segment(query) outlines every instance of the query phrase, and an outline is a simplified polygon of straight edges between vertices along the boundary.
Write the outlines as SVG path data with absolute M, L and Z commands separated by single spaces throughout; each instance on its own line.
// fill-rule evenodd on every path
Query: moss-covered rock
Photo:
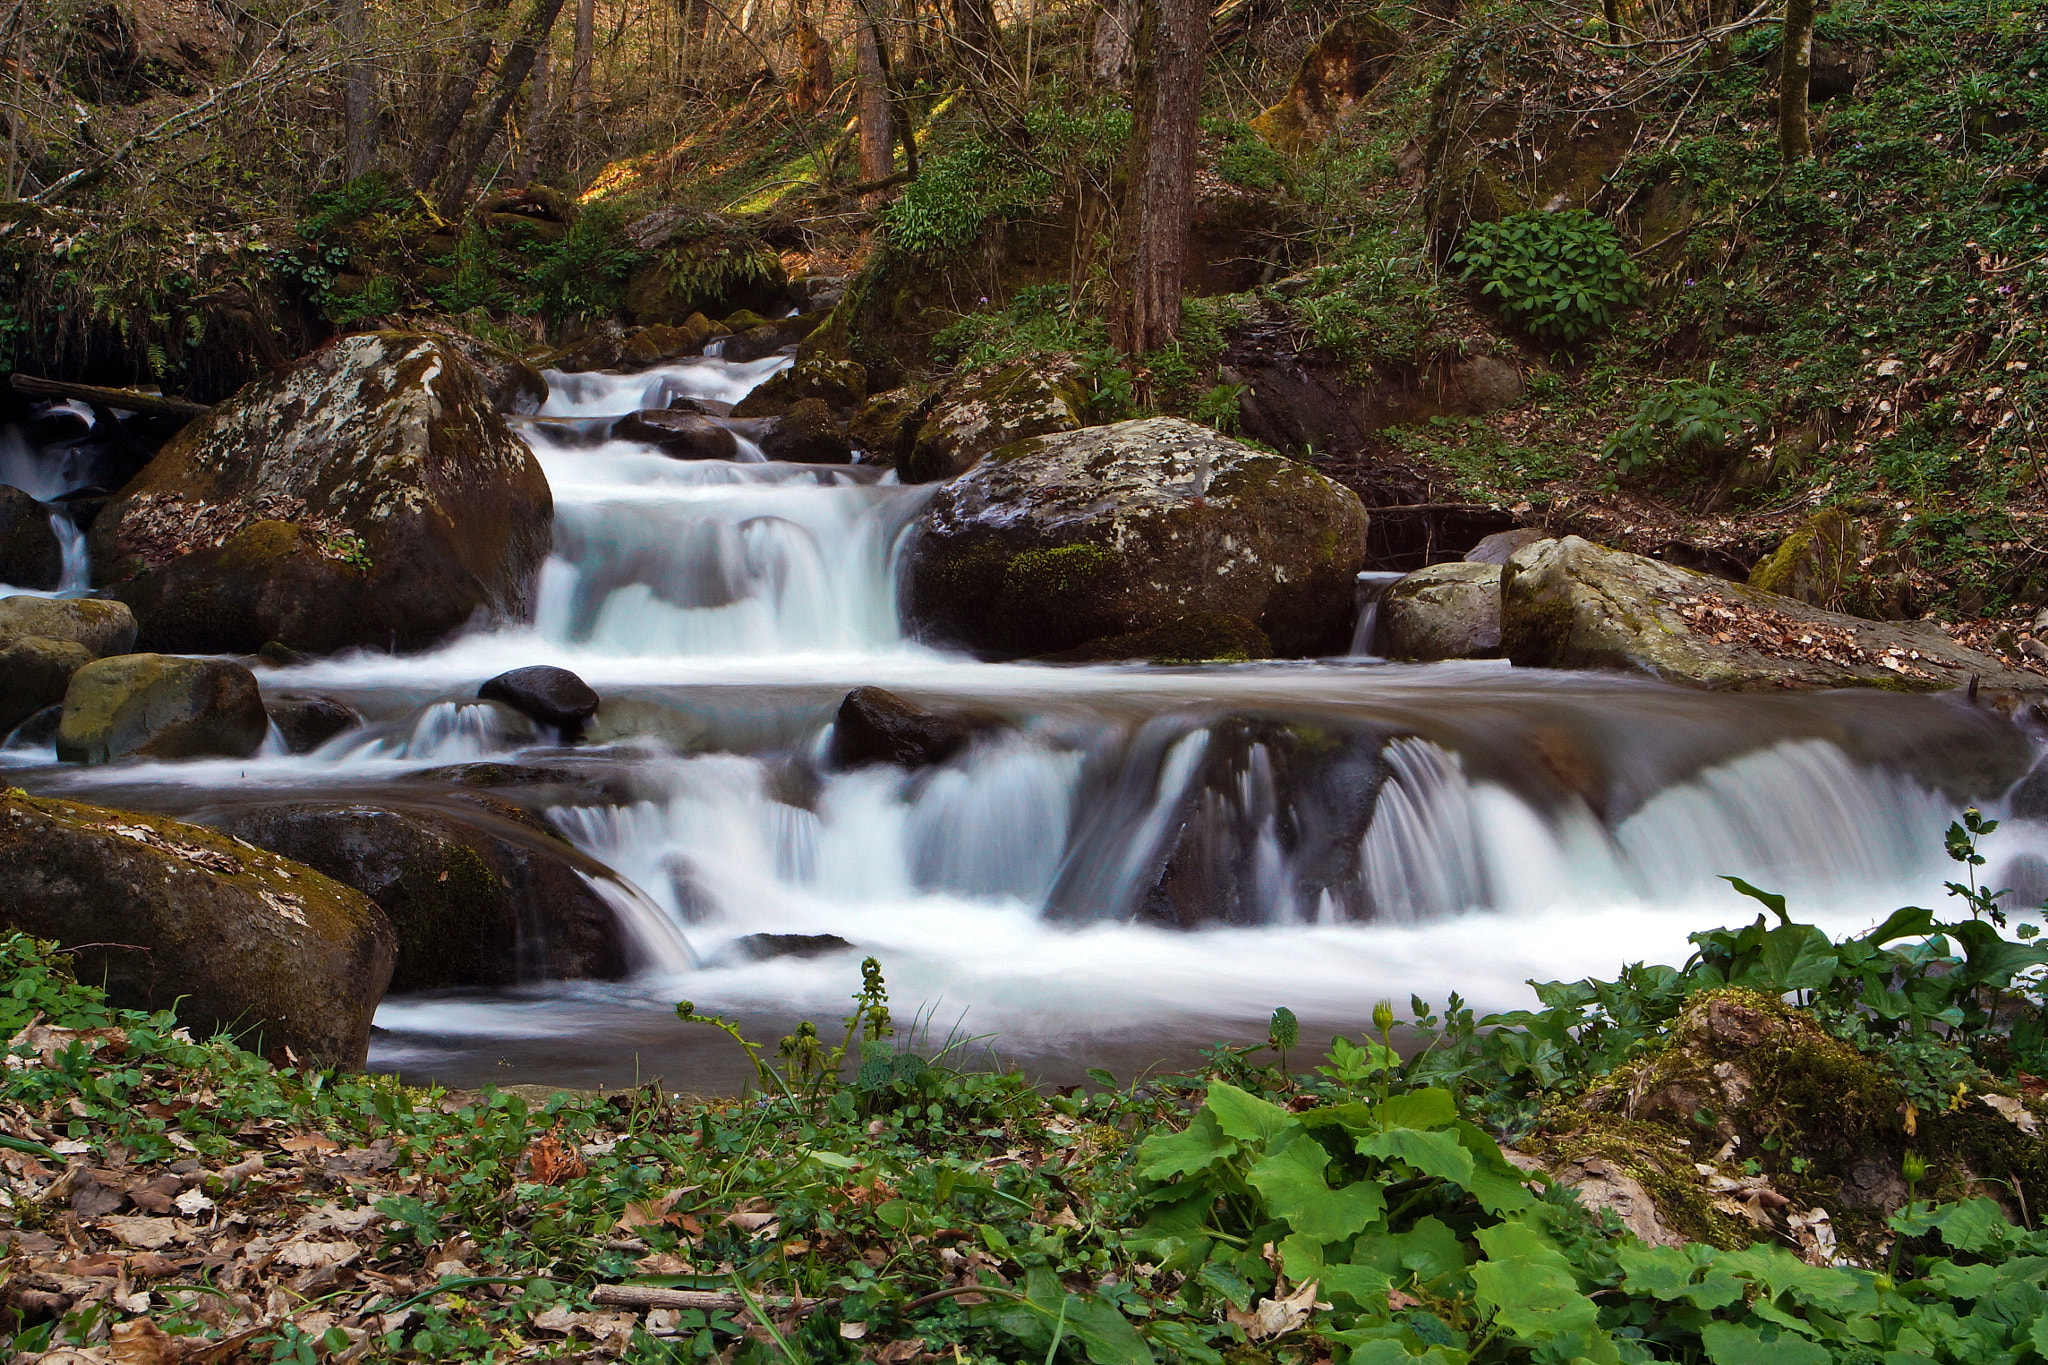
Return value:
M 731 220 L 681 209 L 665 209 L 633 223 L 628 234 L 650 257 L 627 278 L 624 307 L 634 323 L 680 323 L 697 313 L 719 318 L 739 310 L 780 311 L 786 302 L 786 273 L 778 254 L 766 242 Z
M 79 978 L 105 987 L 116 1006 L 170 1009 L 198 1035 L 224 1029 L 275 1057 L 287 1048 L 305 1064 L 361 1068 L 365 1060 L 372 1015 L 390 980 L 395 946 L 391 926 L 365 895 L 309 869 L 197 825 L 7 791 L 0 793 L 0 925 L 80 949 L 74 960 Z
M 552 500 L 539 464 L 492 406 L 479 378 L 442 337 L 383 331 L 346 337 L 286 375 L 257 382 L 182 430 L 100 513 L 90 536 L 96 578 L 135 610 L 144 648 L 191 653 L 249 653 L 274 640 L 307 653 L 357 646 L 404 650 L 425 648 L 477 620 L 523 620 L 552 535 Z
M 0 598 L 0 646 L 25 637 L 70 641 L 85 647 L 94 658 L 129 653 L 138 635 L 135 619 L 129 608 L 121 602 L 92 599 L 54 599 L 26 596 Z
M 1015 442 L 940 488 L 915 527 L 908 551 L 908 616 L 925 636 L 994 656 L 1045 655 L 1146 632 L 1209 612 L 1238 617 L 1258 627 L 1278 654 L 1294 656 L 1342 649 L 1349 639 L 1352 583 L 1365 554 L 1366 512 L 1354 494 L 1295 460 L 1261 452 L 1180 419 L 1154 418 Z
M 977 370 L 952 383 L 926 416 L 897 466 L 905 483 L 933 482 L 963 473 L 999 447 L 1027 438 L 1077 430 L 1082 426 L 1086 400 L 1076 381 L 1077 366 L 1067 356 L 1042 360 L 1027 359 Z
M 793 405 L 787 412 L 773 420 L 760 440 L 761 449 L 770 459 L 798 463 L 848 463 L 851 458 L 851 447 L 846 434 L 826 403 L 818 399 L 807 399 Z
M 1502 647 L 1508 658 L 1524 666 L 1629 670 L 1712 690 L 1855 687 L 1928 692 L 1977 682 L 2024 697 L 2042 691 L 2040 678 L 2009 670 L 1991 658 L 1953 643 L 1931 622 L 1877 623 L 1646 558 L 1600 547 L 1574 536 L 1538 542 L 1513 553 L 1505 567 L 1502 591 Z
M 1433 565 L 1408 575 L 1388 586 L 1380 599 L 1378 619 L 1387 658 L 1420 661 L 1498 657 L 1501 635 L 1500 591 L 1502 571 L 1500 565 L 1462 562 Z
M 75 642 L 28 635 L 0 646 L 0 738 L 43 708 L 61 702 L 72 675 L 94 659 L 90 651 Z
M 818 327 L 827 315 L 821 312 L 812 312 L 771 320 L 760 321 L 742 330 L 729 318 L 726 325 L 734 332 L 718 349 L 718 354 L 723 358 L 738 362 L 747 362 L 763 358 L 800 342 Z
M 413 990 L 455 986 L 499 986 L 548 979 L 616 978 L 626 973 L 625 943 L 611 907 L 582 874 L 602 875 L 602 869 L 532 823 L 519 809 L 472 792 L 465 810 L 361 803 L 296 803 L 252 808 L 215 818 L 224 832 L 306 864 L 372 897 L 388 916 L 398 943 L 391 989 Z
M 800 359 L 793 366 L 778 372 L 743 398 L 733 411 L 734 416 L 743 418 L 780 415 L 804 400 L 817 399 L 837 414 L 850 414 L 858 410 L 867 397 L 868 385 L 867 369 L 856 362 L 824 358 Z
M 1325 31 L 1305 56 L 1284 98 L 1252 120 L 1252 128 L 1279 150 L 1293 154 L 1321 140 L 1385 76 L 1402 44 L 1400 33 L 1370 14 L 1342 18 Z
M 50 509 L 26 492 L 8 485 L 0 485 L 0 584 L 35 590 L 57 589 L 62 577 L 62 548 L 50 521 Z
M 114 657 L 85 664 L 71 675 L 63 697 L 63 712 L 56 738 L 56 751 L 61 761 L 97 764 L 127 757 L 169 759 L 203 756 L 247 757 L 259 748 L 270 726 L 256 681 L 248 669 L 229 660 L 186 658 L 147 653 Z
M 1887 546 L 1888 528 L 1865 526 L 1840 508 L 1825 508 L 1811 515 L 1751 571 L 1749 585 L 1817 606 L 1876 619 L 1897 619 L 1911 615 L 1915 596 L 1904 553 Z
M 920 424 L 920 404 L 910 388 L 898 388 L 870 396 L 849 421 L 847 435 L 861 462 L 894 466 L 903 458 L 909 441 Z
M 465 362 L 481 381 L 489 402 L 499 413 L 528 415 L 539 412 L 548 397 L 548 385 L 537 367 L 522 357 L 497 345 L 463 333 L 437 332 L 441 340 Z

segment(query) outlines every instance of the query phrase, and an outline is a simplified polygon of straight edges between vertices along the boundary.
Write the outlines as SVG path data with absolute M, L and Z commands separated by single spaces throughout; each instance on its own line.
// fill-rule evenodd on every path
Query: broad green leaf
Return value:
M 1484 1208 L 1496 1215 L 1505 1216 L 1531 1207 L 1538 1201 L 1527 1187 L 1528 1176 L 1507 1162 L 1493 1138 L 1471 1122 L 1459 1119 L 1453 1129 L 1461 1146 L 1473 1155 L 1474 1170 L 1465 1187 Z
M 1412 1353 L 1404 1343 L 1398 1340 L 1384 1338 L 1361 1343 L 1350 1351 L 1349 1365 L 1462 1365 L 1471 1359 L 1469 1353 L 1442 1346 L 1428 1346 L 1420 1353 Z
M 1947 1261 L 1938 1261 L 1931 1267 L 1923 1271 L 1921 1277 L 1938 1287 L 1944 1294 L 1953 1299 L 1976 1299 L 1992 1292 L 2009 1276 L 2008 1267 L 1985 1264 L 1959 1266 Z
M 1389 1276 L 1398 1284 L 1407 1284 L 1411 1277 L 1425 1283 L 1463 1270 L 1466 1265 L 1465 1251 L 1456 1233 L 1435 1217 L 1420 1218 L 1407 1232 L 1360 1237 L 1354 1245 L 1351 1258 L 1356 1265 L 1373 1267 Z
M 1266 1143 L 1289 1126 L 1297 1126 L 1294 1116 L 1280 1107 L 1221 1081 L 1214 1081 L 1208 1088 L 1206 1110 L 1212 1114 L 1222 1133 L 1243 1142 Z
M 1696 1284 L 1692 1278 L 1700 1268 L 1684 1251 L 1666 1247 L 1651 1247 L 1629 1242 L 1616 1249 L 1616 1257 L 1625 1274 L 1624 1288 L 1633 1293 L 1646 1294 L 1666 1302 L 1683 1300 L 1702 1310 L 1721 1308 L 1741 1300 L 1745 1291 L 1736 1277 L 1710 1265 L 1704 1278 Z
M 1356 1234 L 1380 1220 L 1385 1211 L 1384 1197 L 1378 1182 L 1363 1179 L 1333 1191 L 1323 1174 L 1330 1161 L 1328 1152 L 1312 1138 L 1303 1133 L 1252 1167 L 1246 1180 L 1264 1196 L 1271 1214 L 1286 1220 L 1294 1231 L 1327 1244 Z
M 1835 1268 L 1810 1266 L 1783 1247 L 1760 1243 L 1732 1252 L 1725 1252 L 1716 1258 L 1716 1266 L 1727 1273 L 1751 1279 L 1763 1285 L 1769 1298 L 1774 1299 L 1789 1292 L 1801 1303 L 1823 1306 L 1851 1297 L 1859 1290 L 1858 1281 L 1848 1273 Z
M 1816 1344 L 1785 1333 L 1778 1333 L 1774 1339 L 1766 1340 L 1757 1328 L 1741 1324 L 1714 1322 L 1701 1328 L 1701 1340 L 1713 1365 L 1831 1365 L 1832 1357 L 1826 1349 Z
M 1449 1125 L 1458 1118 L 1455 1100 L 1449 1090 L 1432 1087 L 1390 1097 L 1377 1107 L 1374 1115 L 1382 1127 L 1389 1128 L 1437 1129 Z
M 1588 1333 L 1595 1342 L 1605 1341 L 1605 1353 L 1592 1359 L 1618 1360 L 1618 1350 L 1599 1331 L 1597 1306 L 1581 1292 L 1567 1260 L 1533 1225 L 1516 1220 L 1480 1230 L 1476 1235 L 1488 1258 L 1471 1268 L 1478 1303 L 1491 1312 L 1495 1326 L 1533 1345 L 1569 1333 Z
M 1839 960 L 1834 951 L 1832 941 L 1824 931 L 1814 926 L 1793 924 L 1771 930 L 1765 937 L 1759 953 L 1758 966 L 1764 976 L 1764 988 L 1774 992 L 1814 989 L 1831 983 L 1839 969 Z
M 1441 1131 L 1426 1131 L 1410 1128 L 1395 1128 L 1361 1138 L 1355 1144 L 1360 1155 L 1402 1160 L 1424 1174 L 1449 1180 L 1465 1188 L 1474 1173 L 1474 1157 L 1459 1142 L 1455 1134 Z
M 1968 1253 L 1982 1253 L 2006 1245 L 2017 1232 L 1994 1200 L 1981 1196 L 1938 1207 L 1915 1205 L 1893 1217 L 1890 1225 L 1897 1230 L 1914 1236 L 1937 1228 L 1949 1247 Z
M 1219 1159 L 1234 1152 L 1236 1146 L 1225 1135 L 1210 1110 L 1206 1107 L 1197 1112 L 1187 1128 L 1177 1133 L 1156 1133 L 1140 1143 L 1137 1153 L 1139 1175 L 1146 1180 L 1169 1181 L 1204 1170 Z

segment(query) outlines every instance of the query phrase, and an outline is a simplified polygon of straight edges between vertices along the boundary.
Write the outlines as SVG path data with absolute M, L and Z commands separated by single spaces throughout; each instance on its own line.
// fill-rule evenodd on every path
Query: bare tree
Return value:
M 1788 163 L 1811 157 L 1812 149 L 1809 122 L 1809 99 L 1814 19 L 1814 0 L 1787 0 L 1781 50 L 1779 137 L 1781 158 Z
M 446 80 L 432 108 L 409 171 L 412 184 L 423 191 L 430 188 L 438 178 L 491 59 L 495 27 L 510 0 L 480 0 L 473 21 L 477 26 L 459 61 L 457 71 Z
M 857 37 L 858 123 L 860 158 L 860 179 L 864 182 L 879 182 L 890 175 L 893 163 L 893 139 L 890 91 L 880 36 L 870 16 L 860 24 Z
M 342 71 L 344 127 L 344 175 L 351 179 L 367 174 L 376 167 L 378 152 L 378 129 L 373 66 L 365 53 L 366 33 L 364 0 L 336 0 L 336 35 L 344 50 L 345 64 Z
M 1203 0 L 1141 0 L 1133 97 L 1133 127 L 1125 161 L 1125 185 L 1119 213 L 1114 280 L 1118 294 L 1111 321 L 1113 339 L 1127 354 L 1142 354 L 1172 343 L 1178 335 L 1185 258 L 1194 203 L 1194 176 L 1203 53 L 1206 45 L 1209 9 Z
M 575 15 L 574 45 L 570 79 L 570 99 L 575 145 L 571 158 L 572 164 L 579 164 L 586 141 L 595 45 L 595 0 L 578 0 Z
M 497 136 L 566 0 L 535 0 L 499 68 L 499 76 L 490 101 L 472 128 L 459 157 L 453 162 L 437 197 L 437 209 L 445 218 L 457 215 L 475 174 Z

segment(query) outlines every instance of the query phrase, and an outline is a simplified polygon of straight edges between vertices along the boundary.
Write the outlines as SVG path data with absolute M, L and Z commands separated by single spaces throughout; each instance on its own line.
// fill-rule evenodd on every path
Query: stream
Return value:
M 627 980 L 387 997 L 378 1014 L 371 1066 L 449 1084 L 625 1085 L 652 1078 L 702 1093 L 740 1085 L 745 1061 L 724 1036 L 676 1022 L 674 1001 L 729 1015 L 769 1044 L 798 1019 L 842 1017 L 867 954 L 880 959 L 899 1022 L 935 1044 L 995 1053 L 1053 1082 L 1191 1060 L 1210 1041 L 1258 1041 L 1274 1006 L 1296 1010 L 1308 1043 L 1362 1030 L 1376 1000 L 1462 996 L 1482 1011 L 1530 1004 L 1527 980 L 1611 974 L 1631 960 L 1683 961 L 1688 932 L 1753 916 L 1724 875 L 1788 894 L 1797 913 L 1839 932 L 1875 923 L 1900 903 L 1942 904 L 1942 831 L 1967 800 L 1995 811 L 2026 733 L 1957 699 L 1876 692 L 1715 695 L 1618 675 L 1519 671 L 1502 662 L 1396 665 L 1360 653 L 1337 659 L 1181 668 L 978 663 L 907 639 L 895 602 L 904 535 L 929 494 L 876 467 L 774 464 L 743 436 L 738 461 L 680 460 L 608 434 L 610 418 L 684 397 L 735 402 L 788 360 L 739 364 L 708 357 L 633 375 L 556 375 L 540 416 L 514 422 L 543 465 L 556 501 L 555 539 L 530 626 L 475 632 L 418 656 L 355 653 L 257 672 L 267 695 L 316 692 L 346 700 L 369 720 L 310 754 L 75 767 L 26 742 L 0 749 L 6 781 L 46 794 L 203 820 L 242 805 L 306 799 L 433 802 L 415 772 L 483 760 L 567 769 L 580 783 L 546 812 L 553 826 L 613 875 L 593 878 L 628 930 L 637 968 Z M 933 768 L 831 770 L 824 761 L 839 700 L 865 683 L 991 719 L 964 752 Z M 573 668 L 605 698 L 587 741 L 568 749 L 472 699 L 484 678 L 537 662 Z M 1990 840 L 1985 877 L 2035 905 L 2048 890 L 2048 824 L 2012 820 Z M 0 432 L 0 479 L 47 500 L 79 485 L 89 442 L 33 446 Z M 753 962 L 732 946 L 749 934 L 838 935 L 852 950 Z M 62 515 L 68 593 L 85 584 L 83 538 Z

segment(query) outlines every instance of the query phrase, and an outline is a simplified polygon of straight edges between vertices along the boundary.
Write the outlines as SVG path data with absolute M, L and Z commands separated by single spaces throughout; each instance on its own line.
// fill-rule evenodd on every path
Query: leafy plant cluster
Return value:
M 920 174 L 880 215 L 891 246 L 923 260 L 939 261 L 962 252 L 979 237 L 987 221 L 1031 207 L 1051 191 L 1051 176 L 1008 149 L 978 138 L 925 161 Z
M 1247 125 L 1230 120 L 1210 118 L 1202 121 L 1203 131 L 1223 143 L 1216 156 L 1217 176 L 1227 183 L 1241 188 L 1269 192 L 1282 188 L 1289 179 L 1289 163 L 1287 158 Z
M 1601 455 L 1623 476 L 1673 468 L 1686 460 L 1721 454 L 1747 433 L 1761 427 L 1767 415 L 1760 401 L 1739 389 L 1715 382 L 1711 375 L 1705 381 L 1677 380 L 1654 387 L 1641 398 L 1625 422 L 1604 441 Z
M 1416 234 L 1385 224 L 1363 227 L 1350 235 L 1325 263 L 1268 292 L 1283 301 L 1304 345 L 1358 369 L 1379 362 L 1400 366 L 1419 360 L 1434 334 L 1442 301 L 1435 273 Z
M 1463 278 L 1479 282 L 1482 296 L 1493 300 L 1507 319 L 1536 338 L 1574 343 L 1608 330 L 1620 314 L 1639 300 L 1641 280 L 1620 236 L 1610 221 L 1579 210 L 1513 214 L 1496 222 L 1471 224 L 1451 262 L 1463 268 Z

